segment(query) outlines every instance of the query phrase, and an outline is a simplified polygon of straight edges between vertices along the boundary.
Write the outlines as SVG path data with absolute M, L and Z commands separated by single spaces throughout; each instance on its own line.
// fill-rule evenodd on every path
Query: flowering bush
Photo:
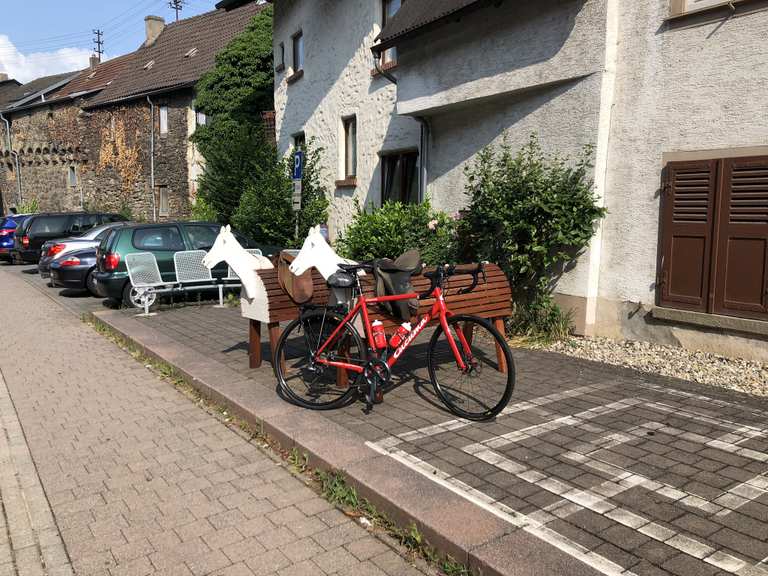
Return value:
M 399 202 L 387 202 L 380 208 L 367 212 L 359 210 L 346 232 L 337 239 L 336 246 L 340 254 L 348 258 L 360 261 L 378 258 L 395 258 L 409 249 L 419 249 L 425 264 L 432 265 L 456 261 L 458 249 L 456 220 L 445 213 L 433 210 L 428 202 L 417 204 L 403 204 Z

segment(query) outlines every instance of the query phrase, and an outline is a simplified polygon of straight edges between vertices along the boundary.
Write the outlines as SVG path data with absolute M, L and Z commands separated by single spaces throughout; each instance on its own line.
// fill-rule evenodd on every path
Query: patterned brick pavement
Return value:
M 163 573 L 172 576 L 246 576 L 275 574 L 286 576 L 330 574 L 367 575 L 418 575 L 399 554 L 335 509 L 258 448 L 191 402 L 40 292 L 30 289 L 18 275 L 0 268 L 0 317 L 14 332 L 0 349 L 0 415 L 4 436 L 0 436 L 0 494 L 4 508 L 0 521 L 0 576 L 75 573 L 79 575 L 140 576 Z
M 525 530 L 570 553 L 605 574 L 707 574 L 768 575 L 768 443 L 766 421 L 768 407 L 750 397 L 550 354 L 516 350 L 518 385 L 511 405 L 496 422 L 480 424 L 455 420 L 436 403 L 418 358 L 424 352 L 423 341 L 413 355 L 412 372 L 402 368 L 395 386 L 371 415 L 363 415 L 360 404 L 325 416 L 355 432 L 371 446 Z M 229 366 L 262 386 L 275 387 L 270 367 L 250 372 L 247 367 L 246 324 L 235 310 L 191 307 L 166 311 L 151 320 L 151 326 L 173 340 Z

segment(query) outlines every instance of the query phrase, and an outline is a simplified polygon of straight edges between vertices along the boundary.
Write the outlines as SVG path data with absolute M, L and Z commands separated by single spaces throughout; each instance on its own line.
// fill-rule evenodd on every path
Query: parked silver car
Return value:
M 79 236 L 50 240 L 44 243 L 41 249 L 41 257 L 38 264 L 38 268 L 41 278 L 46 279 L 50 278 L 50 266 L 52 262 L 71 252 L 91 248 L 96 248 L 102 240 L 108 233 L 112 229 L 134 224 L 133 222 L 124 222 L 113 222 L 92 228 Z

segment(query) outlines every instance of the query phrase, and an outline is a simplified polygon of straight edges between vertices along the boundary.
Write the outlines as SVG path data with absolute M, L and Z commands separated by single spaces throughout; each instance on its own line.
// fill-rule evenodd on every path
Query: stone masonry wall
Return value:
M 155 100 L 155 185 L 168 187 L 169 211 L 167 215 L 159 216 L 159 192 L 152 196 L 151 183 L 149 104 L 144 100 L 85 111 L 80 105 L 71 103 L 37 107 L 10 117 L 13 147 L 20 155 L 24 201 L 37 199 L 41 211 L 78 210 L 125 212 L 138 220 L 186 218 L 189 214 L 189 184 L 187 172 L 187 112 L 192 100 L 192 93 L 178 93 Z M 13 157 L 2 143 L 0 147 L 0 187 L 7 206 L 14 205 L 17 200 L 17 183 Z M 168 105 L 168 134 L 160 135 L 159 110 L 161 105 Z M 70 182 L 71 167 L 75 169 L 76 179 L 74 185 Z

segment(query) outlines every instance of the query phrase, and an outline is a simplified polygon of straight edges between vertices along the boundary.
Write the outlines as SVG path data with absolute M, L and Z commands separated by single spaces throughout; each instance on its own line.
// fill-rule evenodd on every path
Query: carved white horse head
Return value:
M 264 292 L 263 283 L 256 273 L 257 270 L 274 268 L 271 261 L 263 256 L 256 256 L 249 253 L 241 246 L 228 225 L 222 228 L 213 246 L 203 259 L 203 263 L 207 268 L 212 269 L 222 261 L 226 261 L 239 278 L 248 298 L 252 299 Z M 266 292 L 263 297 L 266 298 Z
M 342 258 L 336 254 L 332 247 L 327 242 L 321 231 L 321 227 L 318 225 L 310 230 L 299 253 L 290 265 L 290 271 L 296 275 L 301 275 L 308 269 L 313 266 L 317 268 L 321 275 L 326 279 L 338 270 L 338 263 L 353 263 L 352 261 Z

